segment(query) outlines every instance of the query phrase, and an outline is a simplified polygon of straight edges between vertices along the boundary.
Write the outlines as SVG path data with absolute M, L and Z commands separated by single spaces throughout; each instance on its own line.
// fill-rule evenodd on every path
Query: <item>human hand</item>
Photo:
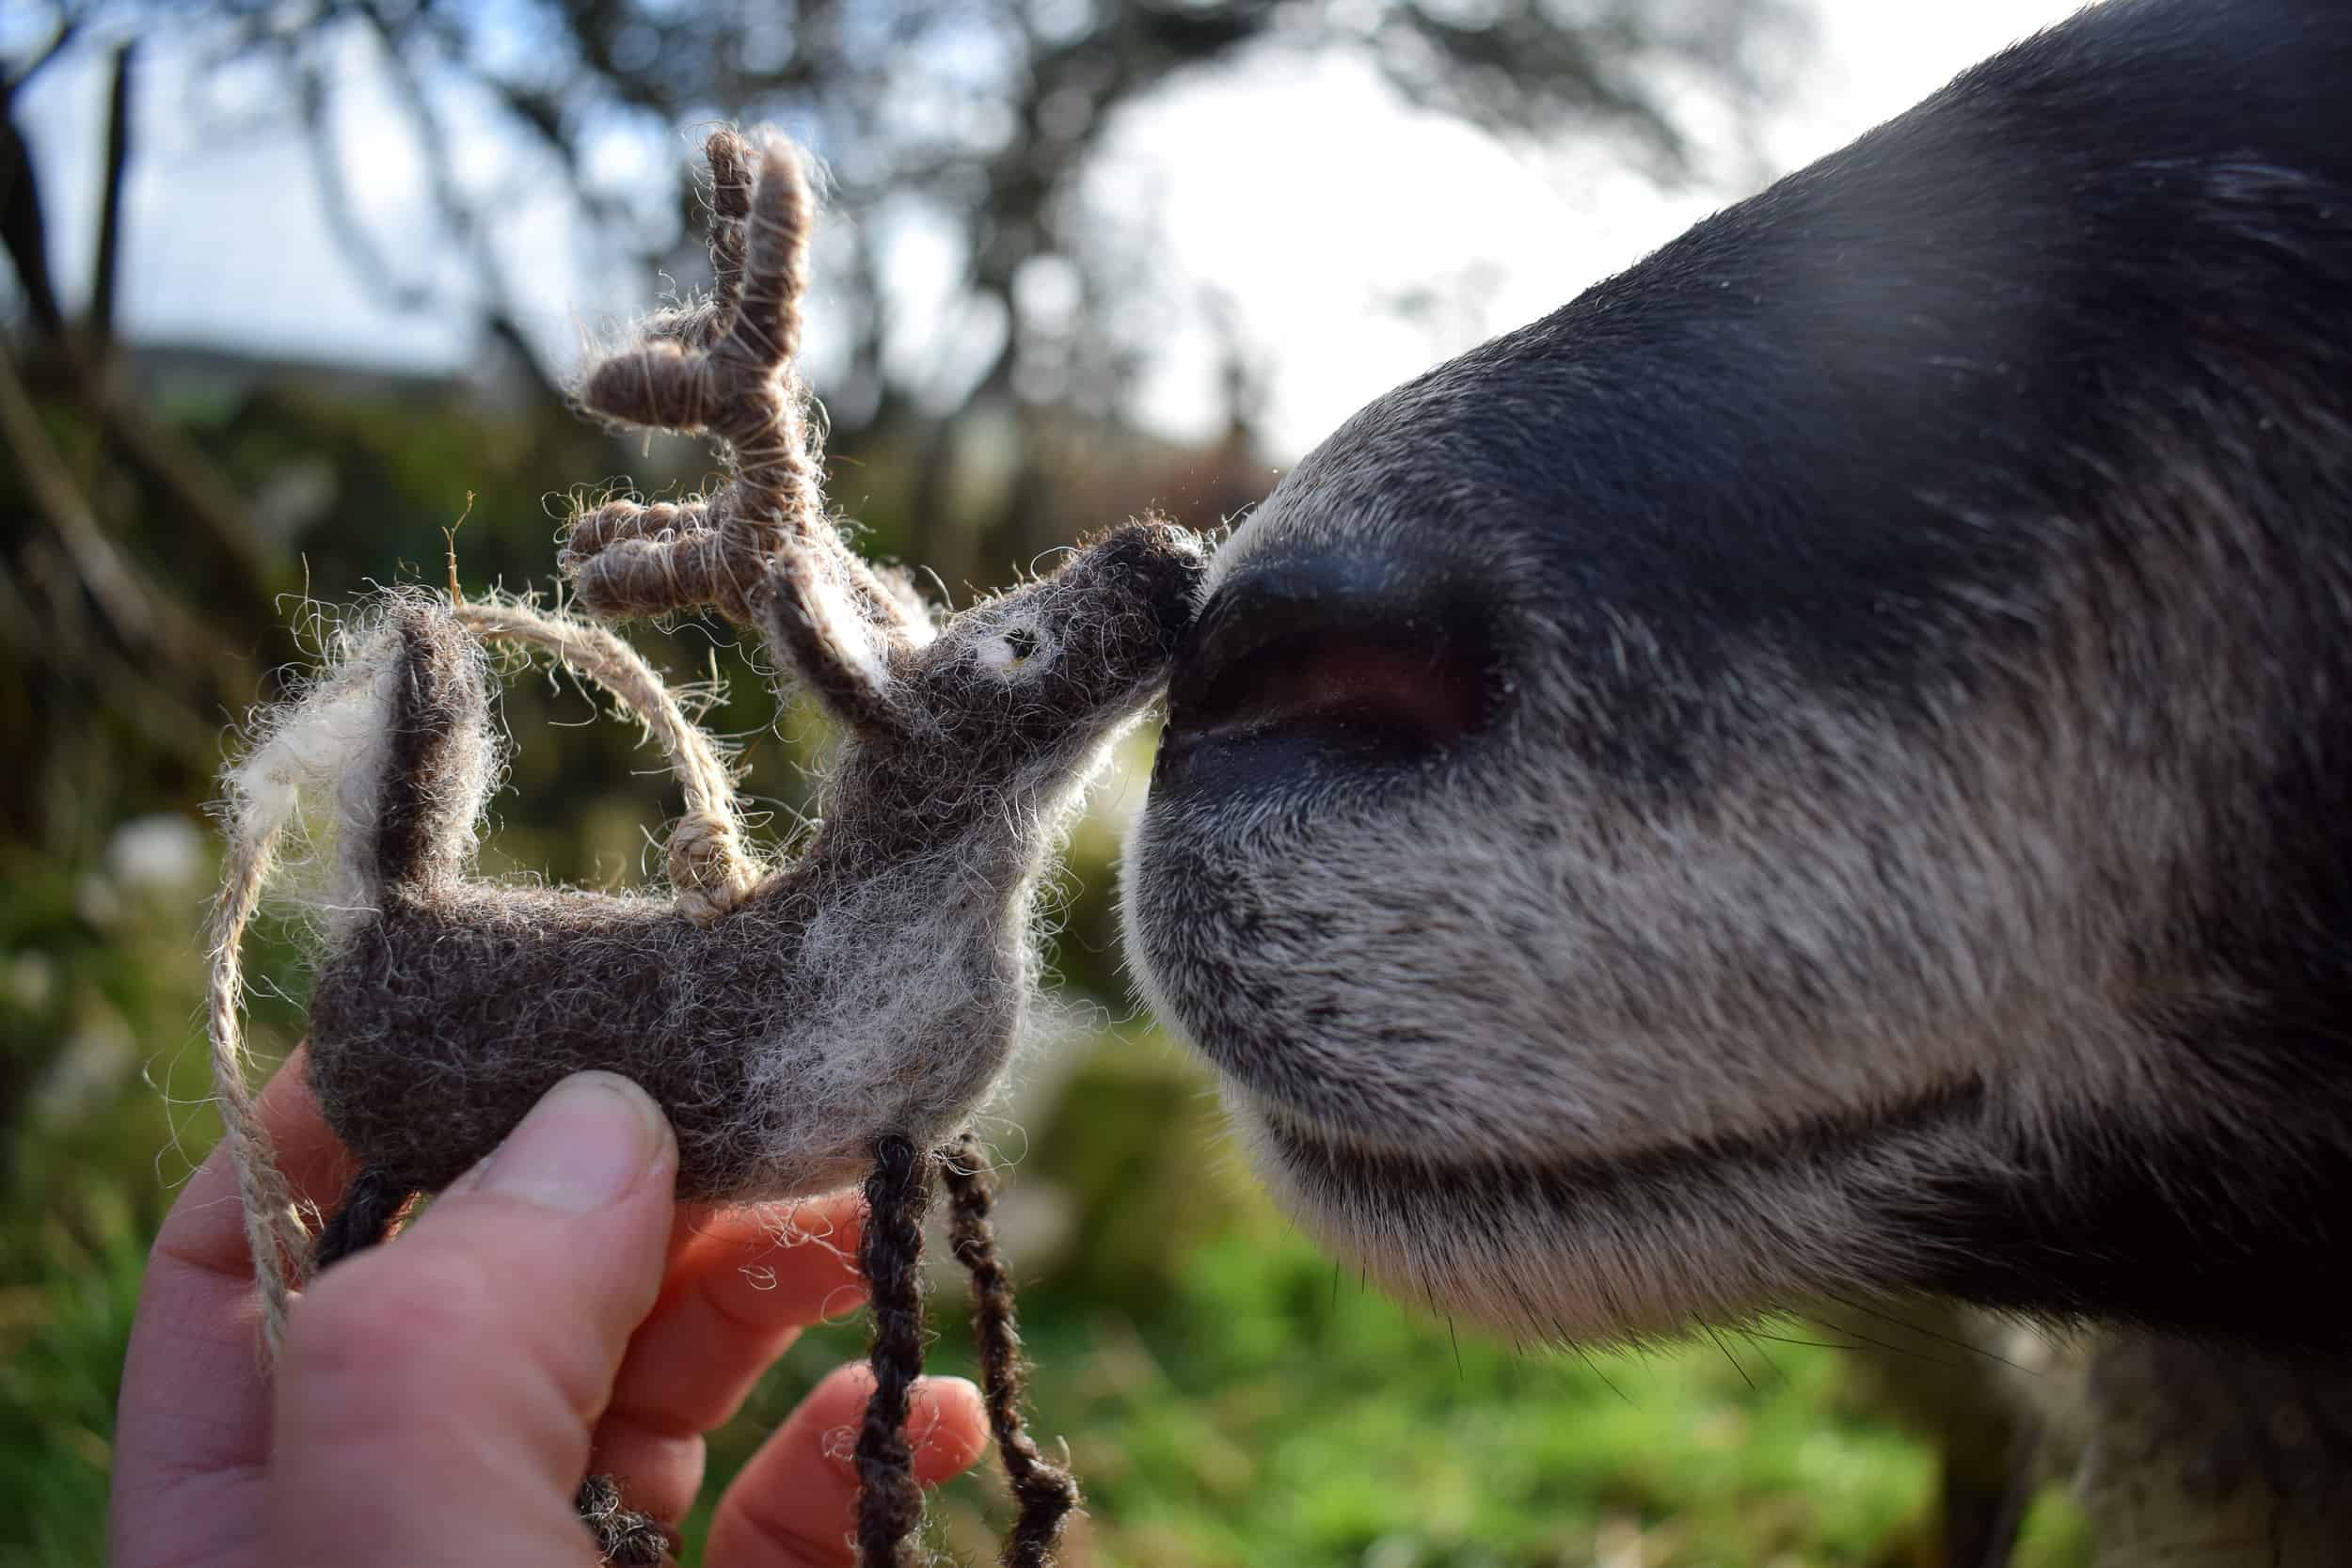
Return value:
M 588 1567 L 596 1555 L 573 1509 L 580 1476 L 594 1470 L 620 1477 L 628 1505 L 675 1524 L 701 1486 L 706 1433 L 728 1418 L 801 1330 L 864 1299 L 853 1259 L 862 1207 L 848 1194 L 781 1212 L 679 1211 L 673 1203 L 675 1143 L 653 1103 L 626 1080 L 590 1073 L 553 1091 L 488 1161 L 450 1188 L 394 1244 L 354 1256 L 325 1273 L 294 1306 L 275 1380 L 261 1361 L 258 1307 L 233 1171 L 216 1149 L 175 1203 L 151 1256 L 126 1363 L 116 1437 L 109 1550 L 114 1567 L 339 1563 L 359 1568 L 453 1560 Z M 831 1568 L 850 1565 L 856 1476 L 830 1433 L 859 1421 L 872 1379 L 862 1365 L 829 1374 L 749 1462 L 717 1506 L 705 1559 L 714 1568 Z M 297 1057 L 263 1091 L 260 1112 L 295 1191 L 331 1205 L 353 1172 L 303 1082 Z M 966 1468 L 985 1448 L 988 1428 L 978 1390 L 960 1378 L 919 1382 L 908 1426 L 919 1479 L 932 1484 Z M 786 1225 L 818 1242 L 777 1243 Z

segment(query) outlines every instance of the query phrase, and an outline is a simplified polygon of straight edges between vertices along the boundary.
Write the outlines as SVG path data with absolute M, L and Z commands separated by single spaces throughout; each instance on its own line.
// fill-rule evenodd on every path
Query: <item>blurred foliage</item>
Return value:
M 848 347 L 821 372 L 837 495 L 872 529 L 875 547 L 923 563 L 952 587 L 986 586 L 1078 532 L 1156 502 L 1211 525 L 1252 504 L 1269 479 L 1255 426 L 1264 379 L 1229 315 L 1208 308 L 1223 347 L 1226 436 L 1204 451 L 1169 453 L 1125 425 L 1125 393 L 1186 305 L 1154 266 L 1150 206 L 1089 186 L 1114 119 L 1190 72 L 1251 60 L 1358 55 L 1403 95 L 1498 133 L 1582 132 L 1672 175 L 1692 163 L 1688 118 L 1745 122 L 1802 32 L 1799 0 L 1364 0 L 1334 7 L 1292 0 L 739 0 L 687 8 L 659 0 L 33 0 L 0 24 L 0 227 L 24 328 L 0 363 L 0 641 L 25 678 L 0 695 L 0 743 L 39 764 L 0 783 L 0 834 L 82 852 L 122 815 L 199 798 L 216 760 L 212 737 L 291 654 L 284 594 L 343 601 L 371 578 L 439 577 L 440 533 L 476 502 L 460 555 L 469 579 L 542 580 L 551 528 L 541 493 L 630 471 L 644 488 L 692 486 L 703 459 L 630 449 L 561 417 L 557 366 L 519 323 L 498 234 L 566 217 L 633 276 L 707 277 L 680 129 L 718 118 L 780 122 L 826 160 L 834 217 L 818 232 L 828 332 Z M 306 151 L 344 267 L 389 304 L 480 328 L 464 418 L 450 419 L 445 388 L 337 370 L 262 377 L 229 355 L 128 353 L 116 333 L 125 174 L 158 115 L 245 141 L 275 136 Z M 26 87 L 63 58 L 103 63 L 110 88 L 92 276 L 79 292 L 53 274 L 52 209 L 23 114 Z M 405 277 L 360 219 L 344 136 L 356 100 L 423 169 L 428 211 L 399 248 L 448 263 Z M 954 298 L 946 310 L 905 310 L 885 281 L 899 244 L 947 235 Z M 138 62 L 162 54 L 189 86 L 164 103 Z
M 650 181 L 620 148 L 675 150 L 677 128 L 714 119 L 777 121 L 825 159 L 850 240 L 828 266 L 853 327 L 848 361 L 827 388 L 847 429 L 884 424 L 906 397 L 938 389 L 942 343 L 900 341 L 885 285 L 888 236 L 921 225 L 951 234 L 963 269 L 957 314 L 995 324 L 977 385 L 1032 403 L 1108 408 L 1164 313 L 1144 237 L 1086 189 L 1086 179 L 1117 116 L 1185 73 L 1251 60 L 1351 55 L 1374 68 L 1401 96 L 1501 134 L 1574 131 L 1611 142 L 1663 178 L 1687 171 L 1695 156 L 1686 121 L 1719 108 L 1743 125 L 1772 87 L 1804 14 L 1795 0 L 31 0 L 18 27 L 21 78 L 52 48 L 111 48 L 128 37 L 193 53 L 203 87 L 182 111 L 226 132 L 296 131 L 310 149 L 323 205 L 358 275 L 396 304 L 442 313 L 469 312 L 519 337 L 508 300 L 528 280 L 509 277 L 495 240 L 501 221 L 537 202 L 574 207 L 604 243 L 644 262 L 691 253 L 685 182 Z M 339 142 L 346 99 L 389 100 L 431 186 L 430 245 L 388 246 L 366 229 Z M 412 277 L 385 258 L 388 247 L 456 261 Z
M 1148 1032 L 1104 1028 L 1074 1045 L 1070 1076 L 993 1136 L 1020 1164 L 1008 1184 L 1004 1227 L 1020 1251 L 1040 1430 L 1067 1441 L 1089 1495 L 1073 1568 L 1930 1568 L 1933 1455 L 1853 1398 L 1839 1355 L 1799 1343 L 1820 1329 L 1796 1323 L 1670 1352 L 1586 1355 L 1505 1345 L 1370 1292 L 1273 1213 L 1219 1134 L 1214 1098 L 1193 1064 Z M 212 862 L 183 818 L 149 818 L 91 865 L 6 866 L 0 1003 L 13 1062 L 40 1068 L 0 1185 L 0 1568 L 66 1568 L 97 1560 L 106 1489 L 111 1411 L 146 1246 L 173 1192 L 212 1138 L 196 1012 L 201 960 L 190 933 Z M 711 1443 L 710 1497 L 824 1370 L 863 1352 L 863 1324 L 852 1319 L 809 1335 Z M 987 1562 L 1009 1507 L 986 1472 L 946 1487 L 933 1503 L 934 1534 L 961 1561 Z M 256 1031 L 266 1052 L 285 1050 L 298 1023 L 298 949 L 282 927 L 256 945 Z M 2067 1568 L 2089 1560 L 2074 1520 L 2054 1492 L 2028 1521 L 2023 1568 Z M 956 1280 L 941 1276 L 933 1369 L 971 1370 Z M 1101 899 L 1109 868 L 1089 857 L 1077 869 Z

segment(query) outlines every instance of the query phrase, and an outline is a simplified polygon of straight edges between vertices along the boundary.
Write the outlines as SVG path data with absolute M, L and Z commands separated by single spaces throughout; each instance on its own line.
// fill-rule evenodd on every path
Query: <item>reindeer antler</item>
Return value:
M 741 135 L 722 128 L 705 145 L 713 182 L 710 248 L 716 281 L 709 297 L 646 320 L 632 345 L 592 368 L 579 393 L 588 410 L 624 424 L 710 435 L 724 442 L 731 479 L 717 493 L 675 503 L 613 499 L 575 517 L 559 562 L 585 609 L 609 620 L 709 604 L 739 623 L 754 623 L 775 567 L 845 590 L 863 618 L 888 638 L 916 635 L 915 613 L 848 547 L 825 515 L 817 453 L 805 416 L 806 393 L 789 368 L 799 345 L 813 202 L 797 151 L 779 137 L 764 136 L 756 150 Z

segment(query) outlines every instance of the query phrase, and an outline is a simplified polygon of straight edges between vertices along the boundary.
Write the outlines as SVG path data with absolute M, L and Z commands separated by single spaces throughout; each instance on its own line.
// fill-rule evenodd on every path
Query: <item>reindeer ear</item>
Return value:
M 836 716 L 854 730 L 869 734 L 895 733 L 903 726 L 892 664 L 902 640 L 898 628 L 881 626 L 864 611 L 862 600 L 821 555 L 796 553 L 776 561 L 770 573 L 772 589 L 764 607 L 771 644 L 787 654 L 801 676 Z

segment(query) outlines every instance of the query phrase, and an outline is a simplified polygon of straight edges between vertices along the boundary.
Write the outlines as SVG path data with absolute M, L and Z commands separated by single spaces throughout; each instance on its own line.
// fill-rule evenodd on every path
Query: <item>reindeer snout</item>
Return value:
M 1129 523 L 1104 535 L 1094 547 L 1094 557 L 1107 576 L 1117 578 L 1149 609 L 1161 632 L 1164 646 L 1171 655 L 1189 628 L 1197 611 L 1200 588 L 1210 555 L 1202 539 L 1192 531 L 1164 520 L 1152 519 Z

